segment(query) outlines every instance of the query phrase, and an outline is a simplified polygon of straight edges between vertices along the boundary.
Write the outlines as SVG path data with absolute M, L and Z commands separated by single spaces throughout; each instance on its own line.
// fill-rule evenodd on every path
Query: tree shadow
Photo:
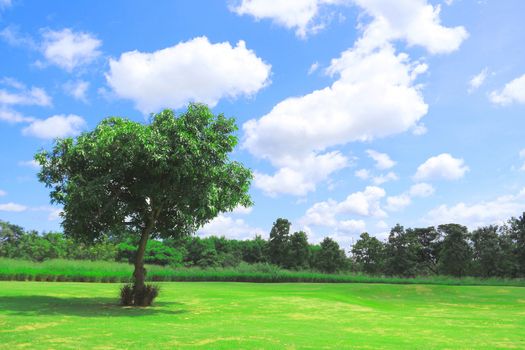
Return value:
M 10 315 L 35 316 L 58 315 L 89 317 L 110 317 L 114 316 L 119 317 L 132 317 L 154 315 L 162 314 L 167 315 L 176 315 L 189 312 L 181 306 L 184 304 L 173 302 L 154 302 L 154 305 L 150 307 L 124 307 L 119 305 L 117 298 L 85 298 L 81 297 L 77 298 L 64 298 L 48 296 L 32 295 L 27 296 L 0 296 L 0 309 Z

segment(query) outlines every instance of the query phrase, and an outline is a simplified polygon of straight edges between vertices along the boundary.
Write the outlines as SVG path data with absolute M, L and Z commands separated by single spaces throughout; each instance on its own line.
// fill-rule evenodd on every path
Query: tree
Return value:
M 290 241 L 289 261 L 288 268 L 301 269 L 305 269 L 308 265 L 309 253 L 309 246 L 306 233 L 301 231 L 291 234 Z
M 414 236 L 417 240 L 419 244 L 419 250 L 418 254 L 419 258 L 419 274 L 437 274 L 437 266 L 439 253 L 441 246 L 441 237 L 440 232 L 436 230 L 432 225 L 431 227 L 421 228 L 407 229 L 407 233 Z
M 250 206 L 252 202 L 247 192 L 252 178 L 251 171 L 227 157 L 238 142 L 234 133 L 237 129 L 234 119 L 212 114 L 206 105 L 191 104 L 185 112 L 177 118 L 170 109 L 152 116 L 151 124 L 144 124 L 117 117 L 104 119 L 93 131 L 84 133 L 75 139 L 69 138 L 56 140 L 52 151 L 43 151 L 34 156 L 40 165 L 39 180 L 51 189 L 51 202 L 63 205 L 64 211 L 62 224 L 66 235 L 82 241 L 91 242 L 99 240 L 109 233 L 129 231 L 140 238 L 134 263 L 133 282 L 133 296 L 141 296 L 145 290 L 144 255 L 148 239 L 178 237 L 191 234 L 222 212 L 233 210 L 237 205 Z M 140 304 L 141 300 L 134 300 L 133 304 Z
M 384 244 L 375 237 L 370 237 L 368 233 L 365 232 L 360 235 L 360 239 L 352 246 L 352 254 L 355 261 L 359 265 L 358 267 L 364 272 L 370 274 L 376 274 L 381 273 L 384 265 L 384 254 L 385 248 Z
M 459 277 L 464 276 L 468 273 L 471 259 L 471 249 L 467 241 L 468 231 L 466 227 L 458 224 L 447 224 L 443 225 L 439 225 L 438 230 L 444 237 L 439 258 L 439 269 L 442 274 Z
M 320 249 L 317 254 L 316 267 L 320 270 L 324 272 L 331 273 L 335 272 L 341 269 L 345 266 L 346 258 L 343 250 L 339 246 L 337 242 L 326 236 L 320 245 Z
M 515 249 L 514 254 L 516 258 L 517 262 L 517 268 L 519 276 L 524 277 L 525 275 L 525 211 L 522 216 L 518 218 L 513 218 L 510 220 L 510 224 L 512 232 L 511 236 L 514 243 Z
M 279 218 L 274 222 L 271 230 L 269 238 L 268 249 L 268 253 L 271 264 L 272 263 L 283 267 L 287 267 L 289 261 L 290 237 L 289 232 L 291 224 L 287 219 Z
M 505 255 L 500 244 L 501 242 L 499 235 L 498 236 L 499 227 L 494 225 L 481 227 L 472 232 L 471 236 L 473 255 L 474 270 L 476 274 L 483 277 L 496 276 L 501 276 L 503 272 L 505 260 Z
M 420 246 L 413 230 L 406 230 L 398 224 L 393 228 L 391 230 L 386 247 L 385 273 L 398 276 L 411 277 L 417 275 L 420 250 Z

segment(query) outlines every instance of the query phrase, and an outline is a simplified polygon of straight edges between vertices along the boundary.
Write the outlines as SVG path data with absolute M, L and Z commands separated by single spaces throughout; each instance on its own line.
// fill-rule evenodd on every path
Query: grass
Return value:
M 469 277 L 459 279 L 445 276 L 436 276 L 412 278 L 403 278 L 376 276 L 370 276 L 355 274 L 325 274 L 313 272 L 288 271 L 265 265 L 252 266 L 248 265 L 242 265 L 236 268 L 203 269 L 193 268 L 174 268 L 151 265 L 147 267 L 149 281 L 204 281 L 259 282 L 263 283 L 280 282 L 335 283 L 379 283 L 402 284 L 465 285 L 525 286 L 525 279 L 484 279 Z M 123 263 L 99 261 L 73 260 L 49 260 L 41 263 L 19 260 L 0 258 L 0 280 L 38 281 L 109 282 L 118 282 L 125 283 L 130 282 L 133 266 Z
M 95 348 L 104 349 L 170 349 L 174 348 L 209 349 L 330 349 L 358 348 L 365 349 L 470 349 L 525 348 L 525 289 L 513 287 L 364 284 L 309 284 L 297 283 L 265 284 L 220 282 L 214 283 L 160 283 L 162 291 L 153 308 L 127 308 L 116 305 L 120 284 L 24 282 L 0 282 L 0 348 L 61 349 Z

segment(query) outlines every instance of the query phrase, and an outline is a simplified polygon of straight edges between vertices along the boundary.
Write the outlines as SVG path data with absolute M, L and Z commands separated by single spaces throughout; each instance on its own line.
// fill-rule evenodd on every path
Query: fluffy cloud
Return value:
M 483 201 L 478 203 L 468 204 L 461 202 L 452 206 L 444 205 L 439 206 L 433 209 L 424 217 L 423 222 L 434 225 L 448 223 L 456 223 L 465 225 L 472 229 L 482 225 L 495 224 L 501 224 L 512 216 L 517 216 L 522 214 L 525 206 L 525 187 L 518 194 L 501 196 L 491 201 Z
M 398 211 L 403 209 L 407 206 L 411 204 L 411 197 L 407 194 L 400 194 L 402 195 L 395 196 L 391 196 L 387 197 L 387 202 L 386 209 L 390 211 Z
M 89 89 L 90 83 L 86 81 L 80 80 L 78 81 L 70 81 L 64 84 L 63 87 L 64 91 L 69 95 L 78 100 L 86 103 L 87 101 L 87 90 Z
M 455 158 L 446 152 L 437 156 L 432 157 L 428 159 L 422 164 L 418 168 L 414 177 L 415 180 L 437 179 L 454 180 L 462 178 L 469 169 L 464 163 L 464 159 Z
M 213 235 L 222 236 L 235 239 L 245 239 L 252 238 L 256 235 L 264 236 L 266 232 L 260 228 L 253 227 L 248 224 L 242 219 L 234 219 L 226 214 L 221 214 L 207 224 L 202 227 L 197 233 L 202 236 L 209 236 Z
M 13 92 L 8 91 L 4 89 L 0 89 L 0 105 L 4 106 L 19 105 L 27 105 L 46 106 L 50 106 L 52 103 L 51 97 L 49 97 L 44 89 L 36 87 L 27 88 L 23 88 Z
M 251 96 L 268 84 L 271 66 L 267 64 L 251 50 L 247 49 L 244 41 L 239 41 L 234 48 L 227 42 L 211 44 L 206 37 L 199 37 L 161 50 L 150 53 L 134 51 L 123 53 L 119 59 L 111 59 L 109 63 L 110 69 L 106 76 L 106 80 L 117 96 L 132 100 L 138 109 L 144 113 L 154 112 L 162 108 L 180 108 L 193 101 L 205 103 L 213 107 L 223 98 L 235 98 L 242 95 Z
M 0 190 L 0 197 L 3 196 L 7 195 L 7 192 L 3 191 L 4 190 Z
M 2 106 L 0 106 L 0 120 L 5 121 L 11 123 L 15 123 L 30 122 L 34 120 L 34 118 L 25 116 L 22 114 L 9 108 L 6 108 Z
M 102 43 L 90 33 L 80 32 L 75 32 L 68 28 L 57 31 L 47 30 L 42 31 L 43 40 L 41 47 L 42 53 L 49 63 L 56 65 L 63 69 L 70 72 L 77 67 L 88 64 L 95 60 L 101 53 L 99 49 Z
M 371 175 L 370 176 L 370 171 L 366 169 L 358 169 L 360 170 L 356 170 L 354 173 L 355 176 L 363 180 L 367 180 Z
M 348 0 L 296 0 L 278 1 L 256 0 L 241 0 L 230 6 L 230 10 L 239 15 L 252 15 L 256 20 L 265 19 L 271 19 L 276 23 L 289 29 L 294 29 L 297 36 L 304 38 L 309 34 L 315 33 L 325 26 L 326 18 L 319 19 L 319 14 L 320 8 L 324 5 L 330 5 L 348 3 Z
M 316 189 L 316 184 L 321 181 L 326 180 L 330 174 L 347 166 L 348 164 L 348 158 L 336 151 L 318 155 L 311 154 L 299 160 L 291 158 L 289 159 L 283 159 L 278 163 L 283 166 L 273 175 L 269 175 L 258 172 L 255 173 L 254 185 L 265 193 L 270 196 L 275 196 L 278 194 L 289 194 L 299 196 L 303 196 Z
M 366 223 L 363 219 L 349 218 L 349 216 L 358 216 L 364 218 L 372 217 L 379 218 L 387 217 L 380 204 L 381 199 L 386 195 L 385 191 L 381 188 L 373 186 L 369 186 L 364 189 L 366 190 L 353 193 L 347 196 L 343 201 L 339 202 L 330 199 L 326 201 L 319 202 L 312 205 L 299 220 L 299 226 L 308 232 L 312 232 L 309 226 L 327 227 L 335 230 L 335 234 L 341 233 L 345 234 L 350 233 L 359 233 L 365 231 L 366 227 Z M 343 239 L 344 235 L 338 238 L 339 240 Z
M 496 91 L 491 92 L 490 97 L 491 102 L 495 104 L 504 105 L 508 105 L 514 103 L 518 103 L 525 104 L 525 74 L 517 78 L 506 84 L 502 90 Z
M 8 202 L 10 203 L 0 204 L 0 211 L 15 212 L 22 212 L 27 210 L 27 207 L 23 205 L 17 204 L 12 202 Z
M 469 85 L 468 92 L 471 93 L 478 89 L 484 82 L 486 79 L 489 73 L 487 68 L 484 68 L 484 69 L 470 79 L 468 85 Z
M 85 120 L 81 117 L 76 115 L 71 114 L 69 115 L 55 115 L 43 120 L 35 120 L 22 130 L 24 135 L 29 135 L 44 139 L 51 139 L 77 135 L 85 128 L 86 124 Z
M 386 0 L 354 0 L 365 12 L 374 19 L 366 27 L 362 45 L 374 47 L 381 46 L 392 40 L 405 40 L 409 46 L 422 46 L 429 52 L 433 54 L 449 53 L 455 51 L 468 36 L 467 32 L 464 27 L 446 27 L 441 24 L 440 17 L 441 6 L 433 6 L 425 0 L 400 0 L 396 1 Z
M 427 183 L 419 183 L 412 185 L 409 191 L 409 195 L 413 197 L 428 197 L 434 194 L 435 190 L 433 186 Z
M 383 174 L 376 176 L 372 178 L 372 183 L 375 185 L 380 185 L 387 182 L 392 181 L 398 180 L 400 178 L 393 172 L 388 172 L 387 174 Z
M 388 154 L 384 153 L 381 153 L 374 150 L 367 150 L 366 152 L 370 158 L 372 158 L 376 163 L 375 165 L 377 169 L 383 170 L 388 169 L 392 167 L 397 163 L 391 159 Z
M 332 85 L 298 97 L 290 97 L 280 102 L 267 114 L 258 119 L 251 119 L 243 125 L 244 134 L 243 147 L 257 157 L 267 159 L 278 169 L 277 173 L 287 173 L 290 180 L 293 174 L 301 190 L 296 192 L 301 194 L 314 188 L 311 183 L 306 184 L 299 175 L 288 170 L 284 160 L 292 158 L 301 160 L 325 152 L 328 148 L 358 141 L 367 141 L 411 130 L 420 134 L 426 131 L 419 120 L 427 113 L 428 105 L 424 102 L 419 85 L 415 83 L 416 78 L 427 70 L 426 64 L 411 60 L 407 54 L 397 53 L 390 41 L 404 38 L 410 45 L 422 45 L 431 53 L 446 53 L 456 50 L 467 35 L 463 27 L 448 28 L 441 25 L 439 19 L 439 6 L 434 7 L 422 0 L 394 2 L 383 0 L 355 0 L 372 18 L 371 22 L 363 26 L 363 36 L 355 43 L 354 47 L 343 52 L 340 57 L 332 61 L 326 72 L 337 79 Z M 257 6 L 267 7 L 269 11 L 282 11 L 278 8 L 272 8 L 268 2 L 257 2 Z

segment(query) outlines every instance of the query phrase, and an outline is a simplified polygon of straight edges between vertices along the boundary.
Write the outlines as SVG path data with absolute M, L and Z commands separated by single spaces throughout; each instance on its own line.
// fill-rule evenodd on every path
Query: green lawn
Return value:
M 525 348 L 525 288 L 515 287 L 364 284 L 303 284 L 299 283 L 265 284 L 219 282 L 200 282 L 160 283 L 162 291 L 154 307 L 144 309 L 126 308 L 115 305 L 119 284 L 36 282 L 0 282 L 0 348 L 97 348 L 102 349 L 123 348 L 146 349 L 201 348 L 266 348 L 309 349 L 380 348 L 439 348 L 458 349 Z

